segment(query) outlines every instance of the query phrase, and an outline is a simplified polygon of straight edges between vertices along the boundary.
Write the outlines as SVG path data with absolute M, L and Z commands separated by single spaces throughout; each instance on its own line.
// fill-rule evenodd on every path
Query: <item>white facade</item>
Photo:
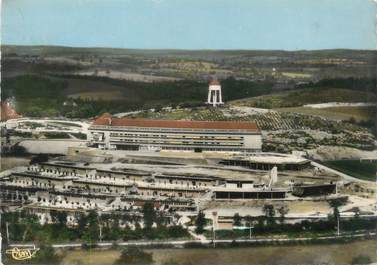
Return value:
M 106 113 L 96 119 L 88 129 L 88 137 L 89 145 L 95 147 L 102 149 L 115 150 L 183 150 L 199 152 L 204 151 L 246 151 L 253 152 L 261 150 L 262 142 L 261 132 L 255 123 L 251 122 L 227 121 L 198 121 L 176 120 L 154 120 L 115 118 Z
M 220 105 L 224 104 L 223 100 L 222 99 L 221 86 L 219 82 L 217 81 L 212 81 L 209 85 L 208 96 L 207 101 L 206 103 L 215 107 L 218 105 Z
M 132 127 L 96 126 L 89 127 L 88 139 L 91 145 L 95 146 L 101 149 L 106 149 L 113 150 L 117 149 L 130 150 L 143 150 L 147 149 L 160 150 L 176 150 L 201 151 L 251 151 L 249 152 L 261 151 L 262 143 L 262 137 L 260 131 L 234 130 L 218 130 L 214 129 L 200 130 L 171 129 L 163 128 L 136 128 Z

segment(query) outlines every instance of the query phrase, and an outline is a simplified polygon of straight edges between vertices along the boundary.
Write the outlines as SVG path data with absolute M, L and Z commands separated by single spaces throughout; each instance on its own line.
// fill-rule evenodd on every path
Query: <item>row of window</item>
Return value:
M 209 134 L 216 133 L 233 133 L 231 134 L 239 133 L 248 134 L 252 133 L 251 131 L 243 129 L 209 129 L 187 128 L 153 128 L 147 127 L 129 128 L 113 126 L 107 126 L 95 125 L 88 129 L 93 133 L 99 133 L 103 131 L 117 131 L 122 132 L 126 131 L 133 132 L 137 133 L 135 132 L 157 133 L 155 132 L 164 133 L 205 133 Z M 254 131 L 253 133 L 258 133 L 258 131 Z
M 171 145 L 202 145 L 206 146 L 210 145 L 227 146 L 243 146 L 243 142 L 236 142 L 238 143 L 233 142 L 227 143 L 229 142 L 202 142 L 196 141 L 192 142 L 188 141 L 170 141 L 172 140 L 166 141 L 152 140 L 148 141 L 148 140 L 128 139 L 112 139 L 113 144 L 114 143 L 119 142 L 131 143 L 144 144 L 150 144 Z
M 85 174 L 85 178 L 90 179 L 96 180 L 103 179 L 107 179 L 115 181 L 117 180 L 130 181 L 134 181 L 151 182 L 142 177 L 138 177 L 127 175 L 122 175 L 122 177 L 115 177 L 110 173 L 107 174 L 109 175 L 86 174 Z M 189 186 L 191 184 L 195 187 L 197 183 L 200 187 L 202 185 L 200 181 L 194 180 L 175 180 L 171 178 L 158 177 L 164 179 L 164 181 L 158 179 L 156 180 L 151 181 L 153 182 L 162 184 L 175 184 L 179 185 L 179 182 L 181 185 L 185 185 Z M 42 169 L 38 171 L 57 173 L 62 173 L 57 169 L 53 170 L 51 169 Z M 23 182 L 18 182 L 20 183 L 29 185 L 29 182 L 21 181 Z M 206 186 L 206 183 L 203 183 L 204 186 Z M 80 177 L 83 177 L 84 175 L 80 175 Z M 15 178 L 13 179 L 17 179 L 19 178 Z
M 232 140 L 241 140 L 245 138 L 242 136 L 226 136 L 228 137 L 218 135 L 216 136 L 210 136 L 204 135 L 204 136 L 184 135 L 172 135 L 156 134 L 150 135 L 152 134 L 139 134 L 119 133 L 110 133 L 110 137 L 119 137 L 140 138 L 154 138 L 175 139 L 208 139 L 227 140 L 225 139 Z

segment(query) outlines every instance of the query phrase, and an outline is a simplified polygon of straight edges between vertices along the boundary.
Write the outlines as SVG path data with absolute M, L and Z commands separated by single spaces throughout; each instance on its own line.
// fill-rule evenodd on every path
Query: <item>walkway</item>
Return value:
M 206 237 L 202 234 L 200 235 L 201 234 L 197 234 L 190 230 L 188 230 L 189 234 L 196 240 L 199 240 L 200 242 L 204 242 L 208 241 Z

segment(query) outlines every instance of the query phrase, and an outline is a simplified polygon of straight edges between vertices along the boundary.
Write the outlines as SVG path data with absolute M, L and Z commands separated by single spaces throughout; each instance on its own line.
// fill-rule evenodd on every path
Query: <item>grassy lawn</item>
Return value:
M 361 162 L 358 160 L 334 160 L 332 161 L 328 161 L 322 162 L 326 165 L 330 167 L 350 175 L 357 178 L 365 180 L 376 180 L 377 164 L 376 162 L 367 162 L 365 161 Z

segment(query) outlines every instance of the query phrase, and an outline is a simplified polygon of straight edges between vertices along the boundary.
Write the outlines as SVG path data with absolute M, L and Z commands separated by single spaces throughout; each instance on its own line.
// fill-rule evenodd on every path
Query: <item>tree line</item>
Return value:
M 9 78 L 4 78 L 2 85 L 2 100 L 15 99 L 16 105 L 16 110 L 25 116 L 37 117 L 50 116 L 63 116 L 71 118 L 84 118 L 93 117 L 105 112 L 115 113 L 162 106 L 181 105 L 186 107 L 203 105 L 206 99 L 208 91 L 208 82 L 193 80 L 183 80 L 172 82 L 158 82 L 150 83 L 113 79 L 105 77 L 91 76 L 61 75 L 52 77 L 59 77 L 55 79 L 48 76 L 28 75 Z M 68 98 L 69 79 L 76 79 L 102 82 L 120 87 L 124 97 L 114 100 L 97 100 L 78 98 Z M 256 81 L 236 80 L 233 76 L 221 81 L 222 85 L 223 97 L 225 101 L 255 96 L 271 93 L 273 83 L 265 81 Z M 128 97 L 133 94 L 132 98 Z
M 96 211 L 92 210 L 87 213 L 76 213 L 76 225 L 69 224 L 67 221 L 68 214 L 64 211 L 50 210 L 51 223 L 40 224 L 39 218 L 34 214 L 29 213 L 25 211 L 3 213 L 2 218 L 1 228 L 3 240 L 13 242 L 47 242 L 51 243 L 64 242 L 84 242 L 92 244 L 96 242 L 103 241 L 150 239 L 185 238 L 189 237 L 187 230 L 181 226 L 169 224 L 169 217 L 160 211 L 156 211 L 151 203 L 145 203 L 142 209 L 134 214 L 117 212 L 99 215 Z M 129 224 L 133 224 L 132 228 Z

